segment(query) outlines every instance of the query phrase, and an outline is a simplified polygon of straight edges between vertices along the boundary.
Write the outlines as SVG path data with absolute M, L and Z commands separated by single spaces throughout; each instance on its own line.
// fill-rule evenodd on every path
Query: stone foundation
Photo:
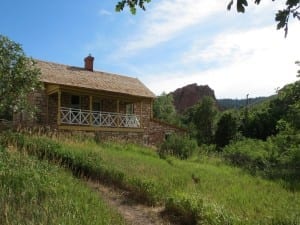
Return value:
M 159 120 L 152 119 L 149 124 L 149 128 L 147 129 L 146 133 L 148 137 L 148 144 L 152 145 L 156 145 L 160 144 L 165 140 L 168 135 L 172 133 L 176 133 L 180 135 L 182 135 L 186 134 L 187 131 L 184 129 L 167 123 Z
M 124 142 L 140 144 L 146 144 L 144 143 L 143 142 L 143 133 L 133 132 L 106 132 L 100 131 L 102 132 L 95 132 L 95 141 L 99 142 L 108 141 L 115 141 L 120 142 L 118 141 Z

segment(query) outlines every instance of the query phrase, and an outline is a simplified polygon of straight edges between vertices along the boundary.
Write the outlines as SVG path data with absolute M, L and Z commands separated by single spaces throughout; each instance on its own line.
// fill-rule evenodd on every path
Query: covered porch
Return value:
M 129 96 L 116 95 L 99 91 L 97 92 L 81 88 L 76 88 L 58 85 L 48 84 L 46 86 L 47 100 L 47 111 L 48 123 L 55 125 L 60 129 L 82 130 L 105 131 L 128 131 L 132 130 L 137 131 L 143 131 L 142 126 L 142 108 L 143 106 L 142 99 L 136 98 Z

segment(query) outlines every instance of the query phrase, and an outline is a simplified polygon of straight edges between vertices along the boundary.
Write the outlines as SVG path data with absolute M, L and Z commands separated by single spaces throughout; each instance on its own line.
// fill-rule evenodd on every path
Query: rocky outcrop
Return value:
M 173 92 L 169 93 L 173 95 L 174 100 L 174 104 L 177 112 L 180 113 L 184 112 L 185 110 L 199 102 L 204 96 L 209 96 L 216 100 L 214 92 L 208 85 L 198 85 L 195 83 L 177 89 Z

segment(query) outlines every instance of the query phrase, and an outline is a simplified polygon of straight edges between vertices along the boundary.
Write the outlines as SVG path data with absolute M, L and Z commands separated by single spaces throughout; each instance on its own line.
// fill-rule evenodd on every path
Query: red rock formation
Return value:
M 214 92 L 208 85 L 199 85 L 199 86 L 195 83 L 177 89 L 173 92 L 169 93 L 173 95 L 175 108 L 176 108 L 177 112 L 181 113 L 185 111 L 188 108 L 194 105 L 200 101 L 204 96 L 209 96 L 216 100 Z

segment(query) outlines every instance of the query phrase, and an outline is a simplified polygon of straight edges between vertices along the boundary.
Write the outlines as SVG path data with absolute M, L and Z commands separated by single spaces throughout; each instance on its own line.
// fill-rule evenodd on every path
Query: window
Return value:
M 91 110 L 96 111 L 102 111 L 102 102 L 100 101 L 94 101 L 93 103 L 93 107 L 92 105 L 93 109 Z
M 131 103 L 127 104 L 126 105 L 126 114 L 133 114 L 134 112 L 134 105 Z
M 72 95 L 71 98 L 71 108 L 80 108 L 80 96 L 74 95 Z

